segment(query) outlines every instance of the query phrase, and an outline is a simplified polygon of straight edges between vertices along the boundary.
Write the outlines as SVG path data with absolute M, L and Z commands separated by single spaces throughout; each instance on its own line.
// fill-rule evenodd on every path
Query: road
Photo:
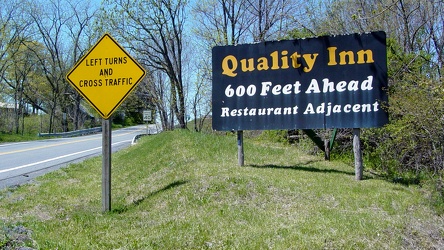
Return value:
M 73 162 L 78 162 L 90 157 L 101 155 L 102 151 L 102 133 L 84 136 L 68 138 L 62 138 L 34 141 L 16 143 L 0 144 L 0 189 L 15 185 L 23 184 L 38 176 L 57 169 Z M 112 131 L 112 150 L 113 152 L 129 146 L 136 135 L 147 133 L 147 129 L 146 125 L 141 125 Z M 155 134 L 157 130 L 154 124 L 148 128 L 148 133 Z

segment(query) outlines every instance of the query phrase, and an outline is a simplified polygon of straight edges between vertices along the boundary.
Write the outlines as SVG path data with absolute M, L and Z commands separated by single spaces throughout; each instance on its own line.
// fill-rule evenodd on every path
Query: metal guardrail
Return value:
M 71 137 L 85 135 L 94 133 L 98 133 L 102 131 L 102 127 L 94 127 L 96 128 L 85 129 L 73 131 L 57 133 L 38 133 L 38 136 L 41 137 Z
M 162 133 L 162 128 L 157 124 L 156 123 L 156 127 L 152 129 L 147 129 L 146 133 L 139 134 L 135 136 L 134 137 L 132 141 L 131 145 L 135 145 L 140 138 L 146 136 L 155 135 L 160 133 L 161 131 Z

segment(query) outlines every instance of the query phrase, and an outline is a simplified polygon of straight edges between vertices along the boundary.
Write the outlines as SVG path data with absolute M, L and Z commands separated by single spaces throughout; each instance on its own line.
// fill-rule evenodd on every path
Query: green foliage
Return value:
M 48 126 L 47 120 L 49 119 L 48 115 L 31 115 L 29 116 L 25 116 L 24 121 L 24 129 L 23 134 L 16 134 L 11 131 L 0 131 L 0 142 L 15 142 L 22 141 L 35 140 L 39 139 L 38 134 L 40 132 L 47 132 L 47 124 Z
M 136 119 L 134 115 L 126 116 L 128 115 L 121 113 L 123 114 L 118 114 L 114 116 L 113 117 L 112 121 L 114 125 L 120 125 L 120 127 L 131 126 L 136 125 L 135 119 Z M 139 122 L 138 124 L 140 124 Z M 137 117 L 137 114 L 136 115 Z
M 433 207 L 434 207 L 438 214 L 444 214 L 444 182 L 443 178 L 444 174 L 440 172 L 440 174 L 433 176 L 430 177 L 423 181 L 423 185 L 428 192 L 429 198 Z
M 370 130 L 367 136 L 366 142 L 371 162 L 374 166 L 391 176 L 408 172 L 412 172 L 418 175 L 424 171 L 437 174 L 443 167 L 443 162 L 444 143 L 442 139 L 444 136 L 444 123 L 442 119 L 444 103 L 443 104 L 442 94 L 435 95 L 429 88 L 423 86 L 429 84 L 433 85 L 437 83 L 432 80 L 428 79 L 418 79 L 418 82 L 407 87 L 402 85 L 394 87 L 391 96 L 391 105 L 389 109 L 391 116 L 390 124 L 381 129 Z
M 288 32 L 287 36 L 284 37 L 284 39 L 299 39 L 303 38 L 312 37 L 316 35 L 312 33 L 312 32 L 305 28 L 301 28 L 303 29 L 294 29 Z
M 268 141 L 276 143 L 282 143 L 287 144 L 288 142 L 288 131 L 286 130 L 266 130 L 268 131 L 264 131 L 260 134 L 259 139 Z
M 390 123 L 381 129 L 375 129 L 365 130 L 363 137 L 366 158 L 369 166 L 377 170 L 389 178 L 407 183 L 418 182 L 430 175 L 441 175 L 444 167 L 444 122 L 442 118 L 444 114 L 444 94 L 441 81 L 422 73 L 430 71 L 426 68 L 427 56 L 421 56 L 403 53 L 400 47 L 393 41 L 389 40 L 388 50 L 390 86 L 389 93 L 390 106 L 386 107 L 390 115 Z
M 408 53 L 404 52 L 404 50 L 394 38 L 388 38 L 387 42 L 388 74 L 389 78 L 396 82 L 396 86 L 402 83 L 398 82 L 403 80 L 404 76 L 408 78 L 410 74 L 416 75 L 431 76 L 430 74 L 432 69 L 428 66 L 431 55 L 427 54 L 423 51 L 419 51 L 418 54 L 412 53 Z

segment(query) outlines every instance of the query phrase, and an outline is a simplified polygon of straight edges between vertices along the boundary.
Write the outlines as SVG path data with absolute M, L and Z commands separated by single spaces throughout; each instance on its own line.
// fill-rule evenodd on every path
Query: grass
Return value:
M 24 134 L 24 135 L 8 133 L 1 133 L 0 131 L 0 143 L 13 142 L 18 142 L 27 141 L 36 140 L 40 139 L 37 134 Z
M 322 157 L 302 154 L 296 147 L 261 142 L 249 139 L 245 140 L 246 167 L 237 166 L 237 146 L 235 136 L 220 136 L 180 131 L 172 131 L 149 137 L 144 137 L 137 145 L 112 155 L 112 212 L 101 212 L 101 158 L 93 158 L 49 174 L 28 185 L 0 192 L 0 226 L 11 228 L 18 225 L 32 231 L 32 240 L 25 243 L 39 249 L 429 249 L 443 247 L 444 227 L 443 218 L 435 214 L 423 190 L 419 187 L 390 183 L 367 174 L 364 181 L 354 181 L 354 172 L 351 166 L 337 161 L 325 162 Z

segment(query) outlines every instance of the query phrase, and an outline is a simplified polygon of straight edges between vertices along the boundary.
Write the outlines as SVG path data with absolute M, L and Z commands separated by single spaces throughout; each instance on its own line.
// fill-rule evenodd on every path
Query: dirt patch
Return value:
M 403 245 L 404 249 L 443 249 L 444 245 L 444 220 L 442 217 L 434 216 L 437 221 L 425 221 L 414 219 L 413 218 L 406 229 L 405 227 L 405 232 L 403 236 Z
M 0 230 L 0 249 L 9 250 L 28 250 L 37 249 L 34 242 L 31 237 L 32 235 L 32 231 L 28 229 L 21 225 L 17 225 L 15 226 L 3 226 Z

